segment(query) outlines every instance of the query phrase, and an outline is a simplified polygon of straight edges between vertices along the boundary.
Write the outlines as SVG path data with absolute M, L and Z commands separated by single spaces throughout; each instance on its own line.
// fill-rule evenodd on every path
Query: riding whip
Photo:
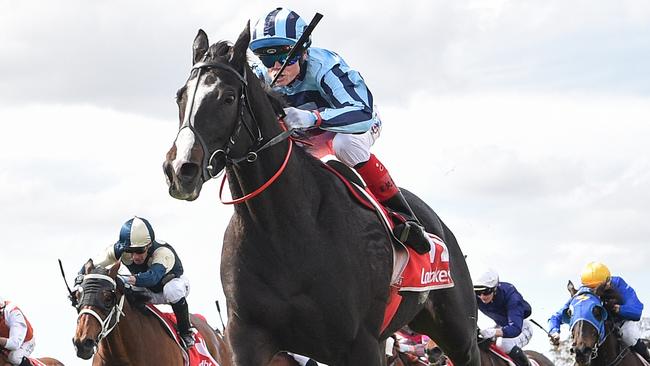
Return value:
M 73 306 L 76 307 L 78 304 L 76 296 L 73 293 L 68 284 L 64 271 L 62 264 L 62 262 L 59 258 L 58 261 L 61 273 L 64 280 L 64 282 L 69 293 L 69 298 Z
M 218 314 L 222 325 L 222 329 L 224 330 L 225 333 L 225 326 L 222 317 L 219 302 L 217 299 L 215 302 L 217 308 Z
M 298 52 L 302 52 L 304 49 L 304 44 L 307 40 L 311 34 L 318 22 L 322 19 L 323 15 L 319 13 L 316 13 L 311 21 L 307 27 L 306 27 L 301 36 L 288 53 L 288 54 L 278 73 L 276 75 L 270 84 L 271 88 L 275 83 L 286 67 L 288 63 Z
M 530 321 L 544 331 L 547 335 L 547 336 L 551 337 L 551 334 L 541 325 L 533 319 L 531 317 Z

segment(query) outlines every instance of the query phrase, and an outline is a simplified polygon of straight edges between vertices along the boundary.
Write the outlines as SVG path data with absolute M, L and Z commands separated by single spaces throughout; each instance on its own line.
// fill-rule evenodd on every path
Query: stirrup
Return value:
M 414 221 L 407 221 L 402 224 L 395 226 L 394 232 L 399 241 L 415 250 L 419 254 L 423 254 L 427 253 L 431 250 L 431 246 L 427 237 L 423 226 Z
M 187 350 L 194 346 L 195 344 L 193 333 L 190 332 L 189 334 L 179 334 L 185 349 Z

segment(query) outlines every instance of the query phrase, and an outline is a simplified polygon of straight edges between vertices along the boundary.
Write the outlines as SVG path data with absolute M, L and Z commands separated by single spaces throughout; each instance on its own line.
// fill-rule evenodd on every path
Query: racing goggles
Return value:
M 272 68 L 277 61 L 281 65 L 286 62 L 291 46 L 282 46 L 280 47 L 270 47 L 258 50 L 255 53 L 265 67 Z M 299 53 L 287 61 L 287 66 L 297 63 L 302 55 Z
M 495 290 L 495 288 L 485 288 L 481 289 L 475 289 L 474 291 L 477 296 L 482 296 L 480 295 L 486 296 L 492 294 Z
M 141 247 L 129 247 L 125 249 L 124 248 L 124 252 L 129 253 L 142 254 L 146 252 L 148 250 L 149 246 L 148 244 L 147 246 Z

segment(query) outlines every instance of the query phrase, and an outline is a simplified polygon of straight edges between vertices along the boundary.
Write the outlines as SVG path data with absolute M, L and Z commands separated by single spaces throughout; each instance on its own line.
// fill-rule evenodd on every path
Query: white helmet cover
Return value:
M 476 273 L 472 274 L 473 287 L 476 289 L 493 288 L 497 286 L 499 282 L 499 277 L 497 272 L 492 268 L 488 267 L 476 271 Z

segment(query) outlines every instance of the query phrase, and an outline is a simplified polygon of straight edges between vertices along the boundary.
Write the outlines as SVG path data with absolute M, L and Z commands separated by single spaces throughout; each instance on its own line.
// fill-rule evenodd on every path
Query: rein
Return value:
M 113 329 L 117 326 L 120 320 L 120 316 L 124 316 L 123 309 L 125 296 L 122 294 L 119 300 L 115 302 L 106 318 L 102 319 L 100 315 L 96 311 L 91 308 L 84 308 L 79 311 L 77 321 L 84 315 L 87 314 L 95 318 L 101 326 L 101 331 L 98 335 L 96 341 L 97 345 L 103 339 L 110 334 Z M 112 288 L 112 292 L 115 293 L 116 287 L 116 283 L 114 279 L 109 276 L 100 274 L 85 274 L 83 283 L 89 280 L 95 280 L 106 281 L 110 283 Z M 83 306 L 85 301 L 82 299 L 80 306 Z M 110 323 L 114 321 L 112 325 Z

